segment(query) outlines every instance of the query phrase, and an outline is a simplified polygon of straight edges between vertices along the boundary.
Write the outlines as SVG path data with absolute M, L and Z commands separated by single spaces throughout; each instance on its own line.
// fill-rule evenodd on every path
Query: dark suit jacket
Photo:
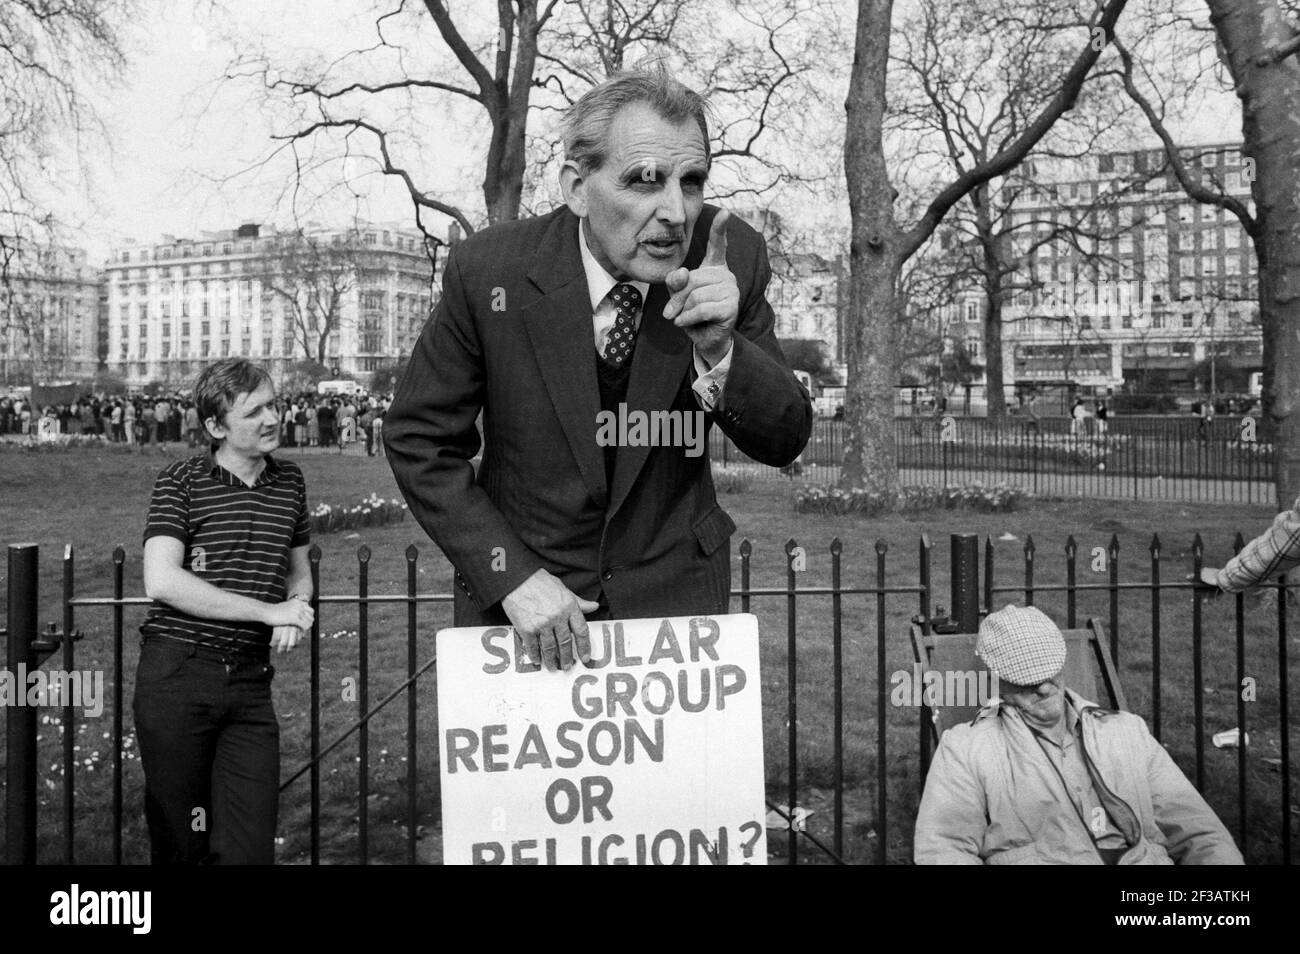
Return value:
M 736 526 L 716 500 L 707 453 L 689 458 L 680 447 L 620 446 L 610 487 L 596 436 L 600 406 L 591 309 L 578 243 L 578 219 L 564 206 L 544 216 L 501 224 L 468 237 L 452 249 L 445 267 L 442 297 L 418 341 L 385 419 L 383 435 L 391 467 L 414 516 L 452 562 L 456 572 L 455 625 L 489 625 L 507 622 L 498 602 L 539 568 L 548 569 L 581 598 L 607 601 L 612 619 L 727 612 L 730 589 L 729 538 Z M 727 226 L 729 267 L 738 280 L 740 303 L 731 363 L 719 413 L 707 415 L 748 455 L 765 463 L 782 467 L 800 454 L 811 432 L 810 398 L 788 368 L 773 333 L 774 317 L 764 294 L 771 273 L 762 237 L 734 215 Z M 629 409 L 699 411 L 693 391 L 693 350 L 689 336 L 661 316 L 669 294 L 661 283 L 647 294 L 631 367 L 626 403 Z M 707 205 L 696 223 L 685 265 L 693 269 L 702 261 L 715 208 Z M 476 476 L 471 461 L 481 446 L 475 419 L 483 411 L 483 457 Z

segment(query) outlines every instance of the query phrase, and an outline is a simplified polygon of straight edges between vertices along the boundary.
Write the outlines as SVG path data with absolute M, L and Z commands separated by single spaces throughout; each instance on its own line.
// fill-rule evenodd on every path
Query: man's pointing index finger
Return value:
M 720 210 L 715 216 L 711 225 L 708 244 L 705 257 L 702 266 L 726 266 L 726 258 L 728 246 L 725 229 L 731 214 L 726 210 Z

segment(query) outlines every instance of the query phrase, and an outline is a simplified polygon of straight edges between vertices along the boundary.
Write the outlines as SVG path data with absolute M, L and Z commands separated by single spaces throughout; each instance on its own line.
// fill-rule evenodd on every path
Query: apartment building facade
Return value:
M 1004 258 L 1019 264 L 1006 283 L 1002 328 L 1004 381 L 1008 388 L 1055 384 L 1151 393 L 1186 390 L 1240 391 L 1262 364 L 1256 261 L 1248 236 L 1234 214 L 1187 198 L 1160 148 L 1102 154 L 1079 162 L 1028 163 L 1008 187 L 1016 190 L 1007 205 Z M 1250 188 L 1253 167 L 1233 142 L 1184 148 L 1183 158 L 1206 185 L 1232 196 L 1253 212 Z M 984 365 L 982 323 L 987 305 L 980 290 L 969 289 L 949 308 L 947 337 Z
M 320 359 L 333 375 L 364 379 L 380 366 L 407 356 L 437 299 L 437 285 L 422 233 L 392 224 L 361 224 L 347 228 L 310 227 L 293 232 L 247 223 L 235 229 L 182 238 L 164 236 L 158 243 L 129 243 L 113 249 L 104 270 L 106 297 L 106 366 L 136 388 L 157 380 L 173 386 L 189 382 L 205 362 L 233 355 L 253 358 L 282 379 L 301 361 Z
M 89 263 L 86 252 L 75 248 L 49 245 L 18 248 L 8 261 L 4 281 L 0 281 L 0 382 L 58 381 L 93 376 L 100 362 L 100 271 Z

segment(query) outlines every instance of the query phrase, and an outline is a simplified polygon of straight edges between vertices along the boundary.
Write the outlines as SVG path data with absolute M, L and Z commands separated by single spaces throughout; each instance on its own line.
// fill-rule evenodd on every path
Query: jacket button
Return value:
M 601 578 L 603 581 L 607 581 L 611 580 L 614 574 L 612 570 L 607 569 L 602 573 Z

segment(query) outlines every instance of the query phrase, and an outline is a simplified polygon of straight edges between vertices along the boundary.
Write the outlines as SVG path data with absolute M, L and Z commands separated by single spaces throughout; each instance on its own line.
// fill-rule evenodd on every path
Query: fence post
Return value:
M 958 633 L 973 633 L 978 630 L 980 597 L 978 534 L 951 534 L 951 618 L 958 623 Z
M 23 704 L 7 706 L 6 721 L 7 754 L 6 769 L 6 863 L 34 865 L 36 860 L 36 708 Z M 38 588 L 38 545 L 33 542 L 8 546 L 7 627 L 7 669 L 24 704 L 27 690 L 26 674 L 38 665 L 33 643 L 37 636 Z

